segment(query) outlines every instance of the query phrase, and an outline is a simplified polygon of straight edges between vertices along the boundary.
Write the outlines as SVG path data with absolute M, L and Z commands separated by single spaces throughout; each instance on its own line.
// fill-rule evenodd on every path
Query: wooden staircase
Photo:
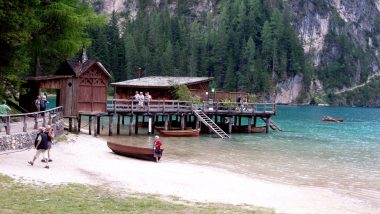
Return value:
M 272 120 L 269 119 L 269 126 L 272 130 L 283 131 L 281 127 L 276 123 Z M 267 122 L 267 119 L 263 118 L 260 118 L 265 122 Z
M 274 130 L 283 131 L 279 125 L 272 120 L 270 120 L 270 127 Z
M 227 139 L 231 137 L 226 133 L 206 115 L 203 111 L 199 110 L 193 110 L 194 114 L 198 117 L 201 122 L 207 126 L 217 135 L 221 138 L 223 139 Z

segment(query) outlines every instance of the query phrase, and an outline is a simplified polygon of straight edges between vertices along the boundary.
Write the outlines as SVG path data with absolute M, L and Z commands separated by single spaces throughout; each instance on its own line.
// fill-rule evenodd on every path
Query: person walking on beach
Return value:
M 162 153 L 161 149 L 162 143 L 159 137 L 160 136 L 155 136 L 155 140 L 153 145 L 154 155 L 154 156 L 156 160 L 156 162 L 158 162 L 160 157 L 162 156 Z
M 47 149 L 48 162 L 52 162 L 51 155 L 50 157 L 50 152 L 53 142 L 54 137 L 55 139 L 55 135 L 53 130 L 49 124 L 46 128 L 45 134 L 47 135 L 48 151 Z M 40 161 L 45 162 L 46 160 L 44 158 Z
M 38 131 L 35 141 L 35 145 L 36 151 L 35 156 L 34 156 L 32 161 L 28 161 L 28 163 L 32 166 L 33 166 L 36 159 L 42 154 L 44 159 L 45 159 L 46 164 L 44 168 L 50 169 L 49 168 L 47 157 L 47 151 L 48 147 L 47 136 L 44 132 L 44 128 L 39 126 Z

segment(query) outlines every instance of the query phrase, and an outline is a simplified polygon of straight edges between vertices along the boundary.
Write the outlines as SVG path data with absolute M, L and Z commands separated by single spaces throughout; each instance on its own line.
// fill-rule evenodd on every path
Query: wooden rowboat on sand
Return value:
M 152 148 L 139 147 L 131 146 L 124 145 L 113 142 L 107 141 L 107 146 L 115 153 L 119 155 L 136 158 L 139 159 L 147 160 L 151 161 L 155 161 L 154 153 Z M 163 149 L 161 149 L 161 156 L 163 152 Z M 159 159 L 161 158 L 160 156 Z

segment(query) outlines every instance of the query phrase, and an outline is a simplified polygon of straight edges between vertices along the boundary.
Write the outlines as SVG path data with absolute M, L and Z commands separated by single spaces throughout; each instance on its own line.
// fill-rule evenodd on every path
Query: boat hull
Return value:
M 342 122 L 345 120 L 341 118 L 322 118 L 321 121 L 328 122 Z
M 200 130 L 201 129 L 194 129 L 176 130 L 170 130 L 158 129 L 158 130 L 160 133 L 160 135 L 168 137 L 194 137 L 199 136 Z
M 124 145 L 108 141 L 107 144 L 108 147 L 116 154 L 129 157 L 146 160 L 153 161 L 155 161 L 154 153 L 152 148 L 137 147 Z M 161 154 L 163 153 L 163 149 L 161 149 Z M 159 159 L 161 158 L 160 156 Z

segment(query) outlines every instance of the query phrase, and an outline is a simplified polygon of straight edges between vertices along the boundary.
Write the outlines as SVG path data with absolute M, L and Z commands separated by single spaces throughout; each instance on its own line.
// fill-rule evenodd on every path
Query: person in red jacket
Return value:
M 162 152 L 161 147 L 162 147 L 162 143 L 159 137 L 160 136 L 155 136 L 155 139 L 153 147 L 154 152 L 154 156 L 156 160 L 156 162 L 158 162 L 160 157 L 162 156 Z

